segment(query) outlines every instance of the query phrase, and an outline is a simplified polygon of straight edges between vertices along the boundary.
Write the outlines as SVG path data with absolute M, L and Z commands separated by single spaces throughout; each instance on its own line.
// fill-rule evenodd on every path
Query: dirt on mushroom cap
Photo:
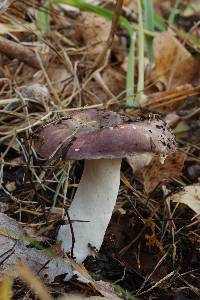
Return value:
M 56 122 L 56 121 L 39 130 L 35 146 L 37 152 L 46 159 L 54 158 L 59 159 L 72 159 L 76 160 L 87 159 L 114 158 L 119 158 L 146 152 L 166 155 L 176 150 L 176 145 L 174 137 L 166 123 L 157 116 L 151 116 L 147 118 L 138 118 L 134 120 L 126 116 L 113 112 L 107 112 L 94 109 L 88 110 L 73 114 Z

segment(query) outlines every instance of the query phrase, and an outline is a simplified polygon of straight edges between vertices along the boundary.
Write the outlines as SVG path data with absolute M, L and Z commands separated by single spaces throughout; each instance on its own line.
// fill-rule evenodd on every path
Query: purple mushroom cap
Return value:
M 157 116 L 151 116 L 147 118 L 138 118 L 134 120 L 124 115 L 113 112 L 107 112 L 94 109 L 91 109 L 72 114 L 68 117 L 64 118 L 58 122 L 54 122 L 41 129 L 38 134 L 38 138 L 35 142 L 35 146 L 36 150 L 43 158 L 48 159 L 54 158 L 78 160 L 85 159 L 116 158 L 121 158 L 140 153 L 153 153 L 166 155 L 176 150 L 176 144 L 174 136 L 166 123 Z

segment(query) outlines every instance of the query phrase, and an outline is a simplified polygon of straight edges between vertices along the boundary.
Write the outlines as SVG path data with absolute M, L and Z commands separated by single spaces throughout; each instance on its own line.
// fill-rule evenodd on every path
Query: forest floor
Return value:
M 58 229 L 63 219 L 63 210 L 69 207 L 79 183 L 83 169 L 83 161 L 70 161 L 51 164 L 39 160 L 31 140 L 31 135 L 36 127 L 40 128 L 72 112 L 90 108 L 113 111 L 133 117 L 144 115 L 158 114 L 170 125 L 177 140 L 178 148 L 176 152 L 166 158 L 163 165 L 157 157 L 134 157 L 123 159 L 121 171 L 121 183 L 116 205 L 100 251 L 93 257 L 88 257 L 82 266 L 75 265 L 80 274 L 90 279 L 84 281 L 74 277 L 68 281 L 64 281 L 64 275 L 53 275 L 51 282 L 44 278 L 35 283 L 34 264 L 29 265 L 28 259 L 37 262 L 38 258 L 13 255 L 17 239 L 1 230 L 0 237 L 1 275 L 0 294 L 12 294 L 13 299 L 54 299 L 66 293 L 68 299 L 78 292 L 80 298 L 98 296 L 116 299 L 166 299 L 179 300 L 200 299 L 200 112 L 200 4 L 196 1 L 154 1 L 155 24 L 152 31 L 145 26 L 144 34 L 138 23 L 138 12 L 137 1 L 124 1 L 122 15 L 134 29 L 135 52 L 130 52 L 130 35 L 122 23 L 114 29 L 115 37 L 109 38 L 111 21 L 88 7 L 83 5 L 84 9 L 73 10 L 43 1 L 2 1 L 0 5 L 0 197 L 1 226 L 6 215 L 27 232 L 33 241 L 28 248 L 50 249 L 57 256 L 63 257 L 56 239 Z M 98 5 L 118 15 L 113 2 L 99 1 Z M 138 42 L 141 35 L 145 42 L 142 55 L 143 67 L 143 75 L 141 75 L 141 49 Z M 25 263 L 17 267 L 18 276 L 14 278 L 11 269 L 18 260 Z M 131 88 L 131 82 L 134 82 L 136 97 L 127 92 L 127 88 Z M 130 55 L 134 58 L 134 71 L 128 70 L 131 62 Z M 144 76 L 143 91 L 136 87 Z M 33 85 L 33 95 L 25 90 Z M 178 8 L 173 9 L 176 2 L 180 2 Z M 73 1 L 78 7 L 82 1 Z M 46 92 L 40 90 L 41 86 L 46 87 Z M 40 88 L 36 88 L 33 84 L 41 84 Z M 134 77 L 127 78 L 127 72 Z M 111 43 L 108 47 L 108 39 Z

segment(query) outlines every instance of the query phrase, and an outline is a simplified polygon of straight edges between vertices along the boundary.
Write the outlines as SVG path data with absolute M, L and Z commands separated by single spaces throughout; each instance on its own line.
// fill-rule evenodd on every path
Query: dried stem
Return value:
M 104 48 L 103 50 L 98 56 L 95 61 L 93 69 L 90 74 L 101 67 L 104 63 L 106 58 L 107 58 L 109 49 L 110 49 L 113 43 L 114 38 L 115 34 L 115 31 L 117 27 L 123 4 L 123 0 L 116 0 L 116 3 L 113 17 L 110 32 Z
M 41 68 L 37 58 L 35 54 L 32 50 L 28 49 L 20 44 L 7 39 L 3 37 L 0 37 L 0 52 L 9 57 L 14 59 L 15 58 L 22 62 L 23 62 L 31 67 L 36 69 L 40 69 Z

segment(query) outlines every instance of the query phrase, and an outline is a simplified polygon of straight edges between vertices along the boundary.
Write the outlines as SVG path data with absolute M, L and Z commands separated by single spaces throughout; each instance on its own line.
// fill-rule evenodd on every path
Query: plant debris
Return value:
M 200 208 L 199 204 L 200 162 L 200 59 L 199 1 L 168 1 L 146 0 L 141 6 L 139 0 L 94 1 L 76 0 L 49 0 L 13 1 L 3 0 L 0 4 L 0 251 L 1 262 L 0 275 L 0 293 L 2 299 L 57 299 L 78 297 L 82 299 L 136 299 L 196 300 L 200 298 Z M 84 130 L 96 137 L 90 147 L 92 152 L 102 138 L 96 135 L 97 131 L 105 133 L 111 125 L 107 119 L 108 113 L 116 117 L 112 129 L 116 133 L 120 117 L 128 128 L 133 120 L 146 120 L 146 128 L 157 116 L 169 125 L 175 136 L 178 150 L 166 157 L 151 155 L 134 156 L 123 159 L 119 174 L 120 184 L 116 204 L 100 250 L 95 249 L 94 245 L 89 245 L 92 255 L 81 264 L 77 263 L 70 253 L 63 253 L 61 245 L 57 240 L 59 227 L 71 223 L 71 227 L 81 220 L 67 220 L 66 215 L 81 181 L 85 163 L 81 160 L 75 161 L 72 156 L 62 160 L 65 151 L 78 140 L 85 144 L 84 138 L 77 135 L 69 143 L 65 143 L 66 148 L 59 147 L 59 135 L 66 131 L 65 122 L 72 127 L 84 121 Z M 51 137 L 44 157 L 37 150 L 36 144 L 40 142 L 40 148 L 44 149 L 39 134 L 59 127 L 58 136 Z M 95 111 L 108 122 L 106 126 L 101 123 L 88 125 L 83 116 Z M 91 187 L 97 169 L 93 169 L 94 175 L 87 189 L 95 195 L 97 185 Z M 115 145 L 115 151 L 125 148 L 120 138 Z M 111 137 L 100 150 L 113 146 Z M 111 191 L 112 185 L 107 179 L 106 183 Z M 81 116 L 81 120 L 74 120 L 74 116 Z M 133 143 L 128 138 L 124 143 Z M 77 159 L 79 151 L 74 151 Z

